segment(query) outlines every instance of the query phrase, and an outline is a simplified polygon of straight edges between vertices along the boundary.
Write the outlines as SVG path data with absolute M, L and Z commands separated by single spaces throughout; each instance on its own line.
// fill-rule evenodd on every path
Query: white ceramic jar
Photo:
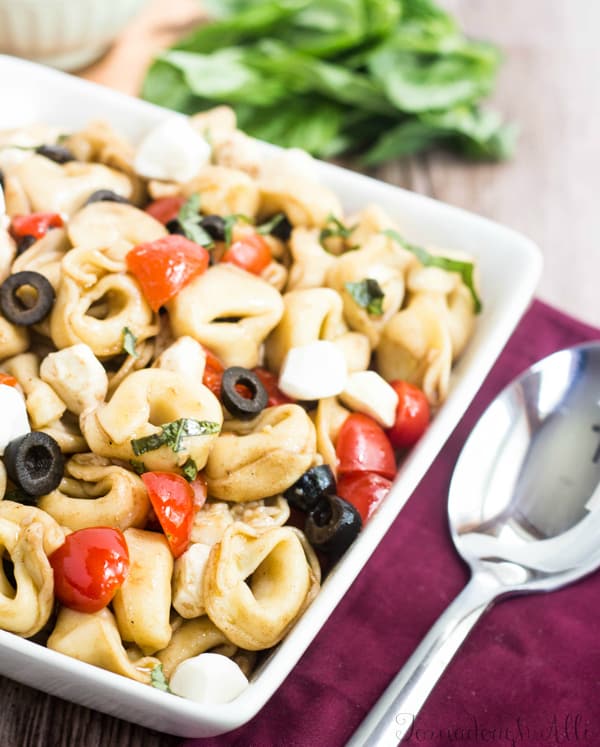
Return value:
M 75 70 L 90 64 L 101 56 L 119 33 L 147 0 L 0 0 L 0 52 L 25 58 L 65 70 Z

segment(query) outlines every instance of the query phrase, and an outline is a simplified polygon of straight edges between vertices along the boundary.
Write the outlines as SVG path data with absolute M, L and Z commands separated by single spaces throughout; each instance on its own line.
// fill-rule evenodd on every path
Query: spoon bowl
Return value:
M 468 583 L 435 624 L 367 716 L 347 747 L 397 746 L 446 667 L 480 616 L 498 599 L 521 593 L 554 590 L 577 580 L 600 567 L 600 341 L 559 351 L 536 363 L 505 388 L 488 407 L 468 437 L 456 464 L 449 489 L 448 512 L 450 531 L 456 549 L 470 567 L 472 575 Z

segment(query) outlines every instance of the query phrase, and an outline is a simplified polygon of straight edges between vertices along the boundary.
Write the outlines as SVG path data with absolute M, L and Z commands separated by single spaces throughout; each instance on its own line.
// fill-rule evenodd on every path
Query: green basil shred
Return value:
M 372 278 L 365 278 L 355 282 L 346 282 L 345 287 L 355 302 L 369 314 L 373 316 L 381 316 L 383 313 L 383 300 L 385 295 L 378 282 Z
M 432 254 L 422 247 L 412 244 L 407 241 L 397 232 L 392 229 L 388 229 L 382 232 L 397 242 L 405 249 L 415 255 L 420 262 L 425 266 L 437 267 L 450 272 L 455 272 L 461 275 L 462 280 L 470 292 L 474 302 L 475 313 L 479 313 L 482 309 L 482 304 L 475 288 L 474 279 L 474 263 L 467 261 L 454 259 Z
M 167 446 L 171 448 L 173 452 L 179 452 L 183 450 L 182 438 L 189 436 L 200 436 L 218 433 L 220 428 L 218 423 L 210 421 L 200 421 L 188 418 L 182 418 L 161 426 L 161 431 L 146 437 L 131 440 L 132 449 L 136 456 Z
M 327 218 L 326 225 L 321 231 L 319 238 L 321 243 L 331 237 L 339 237 L 345 239 L 349 237 L 356 226 L 349 227 L 345 225 L 333 214 L 329 214 Z
M 183 474 L 186 480 L 190 482 L 196 479 L 198 472 L 198 468 L 196 463 L 193 458 L 189 457 L 186 461 L 182 467 Z
M 158 664 L 151 670 L 151 685 L 155 688 L 161 690 L 165 692 L 172 693 L 164 673 L 162 664 Z
M 177 219 L 186 237 L 203 247 L 210 249 L 214 247 L 214 243 L 211 237 L 208 233 L 199 223 L 200 196 L 193 193 L 181 207 L 178 214 Z
M 262 235 L 267 235 L 271 233 L 278 226 L 281 221 L 285 219 L 285 214 L 281 212 L 274 215 L 274 216 L 264 223 L 256 226 L 256 232 Z
M 128 327 L 124 327 L 122 331 L 123 339 L 123 351 L 129 355 L 133 357 L 138 357 L 136 349 L 137 338 Z

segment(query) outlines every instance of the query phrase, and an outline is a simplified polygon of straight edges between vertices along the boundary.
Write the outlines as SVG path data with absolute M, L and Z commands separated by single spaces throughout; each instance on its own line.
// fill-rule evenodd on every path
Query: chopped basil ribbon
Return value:
M 138 357 L 136 350 L 136 346 L 137 338 L 128 327 L 124 327 L 122 331 L 123 339 L 123 351 L 129 355 L 134 357 Z
M 151 685 L 157 689 L 161 690 L 165 692 L 172 693 L 165 676 L 164 673 L 162 664 L 157 664 L 151 671 Z
M 282 220 L 286 217 L 284 213 L 280 212 L 264 223 L 256 226 L 256 232 L 262 235 L 267 235 L 271 233 Z
M 140 475 L 147 471 L 143 461 L 137 460 L 132 460 L 129 460 L 129 462 L 135 472 L 139 475 Z
M 330 213 L 327 218 L 326 227 L 321 230 L 319 238 L 320 242 L 332 237 L 348 238 L 356 227 L 356 226 L 349 227 L 344 225 L 336 216 Z
M 197 464 L 190 456 L 186 461 L 182 467 L 183 474 L 186 480 L 190 482 L 197 478 L 198 470 Z
M 372 278 L 366 278 L 359 281 L 353 282 L 346 282 L 345 287 L 355 302 L 369 314 L 375 316 L 381 316 L 383 313 L 383 300 L 385 295 L 378 282 Z
M 188 418 L 182 418 L 162 426 L 161 431 L 146 437 L 131 440 L 132 449 L 135 455 L 139 456 L 150 451 L 158 449 L 165 445 L 171 448 L 173 452 L 183 451 L 182 439 L 187 436 L 199 436 L 219 433 L 220 427 L 218 423 L 210 421 L 200 421 Z
M 397 242 L 405 249 L 415 255 L 423 266 L 431 266 L 440 268 L 449 272 L 455 272 L 460 274 L 465 285 L 471 293 L 474 303 L 475 313 L 479 313 L 482 308 L 482 304 L 474 286 L 474 263 L 467 261 L 454 259 L 432 254 L 422 247 L 410 243 L 401 237 L 397 232 L 392 229 L 388 229 L 382 232 Z
M 254 223 L 251 218 L 241 213 L 236 213 L 224 217 L 224 222 L 225 244 L 228 248 L 232 242 L 233 228 L 238 220 L 250 224 Z
M 177 219 L 186 237 L 192 241 L 208 249 L 213 248 L 214 244 L 213 240 L 206 230 L 200 224 L 199 214 L 200 204 L 200 196 L 193 193 L 181 207 L 178 213 Z

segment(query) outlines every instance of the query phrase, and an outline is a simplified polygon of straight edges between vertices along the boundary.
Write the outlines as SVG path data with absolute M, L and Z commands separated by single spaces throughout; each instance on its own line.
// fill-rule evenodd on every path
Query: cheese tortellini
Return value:
M 189 139 L 152 152 L 149 161 L 170 159 L 167 169 L 143 169 L 143 152 L 101 121 L 66 135 L 46 125 L 0 133 L 0 282 L 22 272 L 29 280 L 0 308 L 0 385 L 6 402 L 18 403 L 20 416 L 6 411 L 0 446 L 0 540 L 4 561 L 0 569 L 0 628 L 45 643 L 50 649 L 149 685 L 172 677 L 181 663 L 210 650 L 231 658 L 250 677 L 258 652 L 274 647 L 288 633 L 319 591 L 322 565 L 308 539 L 323 550 L 309 526 L 318 514 L 312 509 L 305 533 L 296 528 L 290 507 L 308 470 L 338 474 L 338 435 L 352 411 L 368 413 L 373 392 L 355 383 L 377 380 L 388 391 L 384 424 L 395 422 L 396 395 L 387 382 L 400 378 L 420 386 L 435 409 L 450 391 L 452 367 L 474 333 L 477 301 L 476 270 L 471 258 L 407 245 L 395 220 L 376 206 L 366 205 L 354 215 L 345 215 L 339 196 L 319 181 L 315 161 L 295 148 L 267 158 L 258 142 L 239 131 L 233 109 L 222 107 L 195 115 L 179 131 Z M 126 549 L 118 574 L 108 560 L 80 568 L 87 581 L 102 567 L 116 585 L 96 606 L 63 591 L 74 580 L 61 577 L 59 549 L 108 530 Z M 51 436 L 61 460 L 56 479 L 32 496 L 24 490 L 11 443 L 47 442 Z M 45 451 L 23 451 L 24 470 L 50 470 Z M 47 294 L 48 307 L 30 322 L 22 318 Z M 190 141 L 203 158 L 189 159 Z

